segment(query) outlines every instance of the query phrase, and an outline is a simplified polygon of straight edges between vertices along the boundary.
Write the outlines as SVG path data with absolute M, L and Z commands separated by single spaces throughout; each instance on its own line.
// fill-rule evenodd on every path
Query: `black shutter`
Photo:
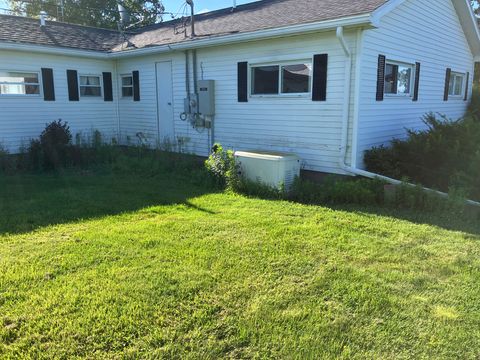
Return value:
M 385 76 L 386 56 L 382 55 L 378 56 L 377 78 L 376 99 L 376 101 L 384 101 Z
M 248 62 L 240 62 L 238 63 L 237 72 L 237 86 L 238 102 L 248 102 Z
M 55 94 L 54 85 L 53 70 L 50 68 L 41 68 L 43 88 L 44 98 L 45 101 L 55 101 Z
M 67 70 L 67 78 L 68 86 L 69 100 L 72 101 L 79 101 L 79 95 L 78 80 L 77 71 L 75 70 Z
M 415 67 L 415 77 L 414 88 L 413 101 L 418 101 L 419 89 L 420 71 L 421 64 L 418 62 L 416 62 Z
M 449 95 L 449 84 L 450 80 L 451 70 L 450 68 L 447 68 L 446 71 L 445 85 L 444 92 L 444 101 L 448 101 Z
M 132 72 L 133 86 L 133 100 L 136 101 L 140 101 L 140 92 L 139 75 L 139 71 L 134 71 Z
M 469 80 L 470 74 L 471 73 L 467 72 L 466 77 L 466 84 L 465 88 L 464 101 L 467 101 L 468 100 L 469 90 Z
M 112 73 L 110 72 L 103 72 L 103 76 L 104 96 L 104 101 L 113 101 L 113 97 L 112 80 Z
M 327 83 L 328 61 L 328 54 L 319 54 L 313 56 L 313 77 L 312 100 L 315 101 L 326 101 L 327 95 Z

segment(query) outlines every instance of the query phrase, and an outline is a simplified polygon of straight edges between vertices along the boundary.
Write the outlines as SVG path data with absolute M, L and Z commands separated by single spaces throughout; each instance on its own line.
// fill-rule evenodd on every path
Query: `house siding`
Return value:
M 333 31 L 314 34 L 202 49 L 197 51 L 198 78 L 216 80 L 215 88 L 216 114 L 214 121 L 215 141 L 235 150 L 253 150 L 257 149 L 292 152 L 300 156 L 305 169 L 325 172 L 342 173 L 338 165 L 340 149 L 345 77 L 345 56 Z M 186 96 L 185 75 L 185 57 L 183 53 L 174 53 L 174 55 L 150 56 L 118 61 L 118 74 L 128 73 L 136 69 L 140 71 L 140 79 L 142 99 L 138 104 L 126 98 L 120 101 L 120 129 L 122 141 L 136 142 L 136 132 L 143 132 L 152 145 L 163 135 L 157 135 L 157 113 L 155 63 L 167 60 L 172 60 L 175 131 L 175 136 L 188 139 L 183 151 L 205 156 L 210 150 L 210 134 L 208 130 L 198 132 L 187 123 L 180 120 L 180 115 L 183 111 L 183 100 Z M 237 98 L 237 62 L 246 61 L 250 64 L 288 61 L 293 60 L 311 60 L 314 54 L 329 54 L 327 90 L 327 102 L 313 102 L 311 96 L 301 97 L 249 97 L 248 103 L 238 103 Z M 350 46 L 354 51 L 356 47 L 356 31 L 345 33 Z M 355 64 L 352 64 L 352 75 L 354 79 Z
M 473 57 L 454 7 L 450 0 L 435 1 L 435 7 L 430 0 L 407 0 L 382 19 L 379 28 L 365 31 L 363 45 L 363 52 L 361 60 L 361 84 L 359 98 L 358 146 L 357 151 L 359 168 L 363 166 L 363 152 L 371 147 L 387 144 L 394 138 L 405 138 L 407 129 L 419 130 L 426 128 L 421 119 L 423 115 L 429 112 L 442 113 L 453 119 L 457 119 L 463 115 L 469 103 L 460 98 L 443 101 L 446 68 L 465 73 L 470 72 L 469 94 L 470 98 L 474 62 Z M 375 98 L 376 90 L 377 62 L 379 54 L 386 55 L 387 59 L 407 62 L 413 64 L 417 61 L 421 63 L 419 98 L 417 102 L 413 102 L 411 97 L 390 97 L 386 95 L 384 101 L 377 102 Z
M 112 61 L 95 60 L 36 54 L 30 54 L 12 51 L 0 51 L 0 70 L 15 71 L 31 71 L 40 73 L 42 68 L 53 68 L 56 101 L 44 101 L 43 94 L 39 96 L 0 96 L 0 144 L 11 152 L 17 152 L 22 145 L 27 145 L 30 139 L 37 138 L 45 127 L 45 124 L 55 120 L 61 119 L 69 123 L 73 136 L 79 133 L 89 136 L 93 129 L 99 130 L 108 141 L 116 135 L 117 130 L 116 109 L 116 93 L 113 102 L 106 102 L 102 98 L 82 98 L 77 102 L 69 102 L 68 97 L 68 89 L 66 73 L 67 68 L 77 70 L 79 74 L 93 74 L 102 76 L 102 72 L 114 72 Z M 116 87 L 114 78 L 114 87 Z

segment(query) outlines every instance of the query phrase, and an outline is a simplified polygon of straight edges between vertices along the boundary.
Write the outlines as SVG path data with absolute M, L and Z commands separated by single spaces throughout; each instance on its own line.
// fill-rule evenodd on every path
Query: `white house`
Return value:
M 28 139 L 38 136 L 46 123 L 59 118 L 68 121 L 74 133 L 97 129 L 109 138 L 115 138 L 122 143 L 146 143 L 152 146 L 168 143 L 175 149 L 206 156 L 214 142 L 239 150 L 273 150 L 296 153 L 302 159 L 305 170 L 333 173 L 349 174 L 362 167 L 362 155 L 365 150 L 405 135 L 405 128 L 422 128 L 421 115 L 431 111 L 443 113 L 452 118 L 462 117 L 471 95 L 474 62 L 480 54 L 480 37 L 475 17 L 467 0 L 264 0 L 232 8 L 196 15 L 193 35 L 190 20 L 175 20 L 125 33 L 61 23 L 2 15 L 0 19 L 0 142 L 14 153 Z

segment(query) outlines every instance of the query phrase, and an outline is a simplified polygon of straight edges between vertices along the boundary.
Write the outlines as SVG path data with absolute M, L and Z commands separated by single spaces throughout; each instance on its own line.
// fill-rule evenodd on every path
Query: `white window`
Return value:
M 453 72 L 451 72 L 449 82 L 449 96 L 461 96 L 464 94 L 463 93 L 465 74 L 461 73 Z
M 414 72 L 415 65 L 403 63 L 398 62 L 388 61 L 387 60 L 385 68 L 385 82 L 384 93 L 391 95 L 397 95 L 410 96 L 412 92 L 412 87 L 413 81 L 412 79 Z
M 133 79 L 132 75 L 122 75 L 121 78 L 122 90 L 121 88 L 122 93 L 122 97 L 133 97 Z
M 102 95 L 101 80 L 100 76 L 92 75 L 80 75 L 80 95 L 83 97 L 101 97 Z
M 40 91 L 39 74 L 34 72 L 6 71 L 0 71 L 0 95 L 40 95 Z
M 251 95 L 270 95 L 293 94 L 305 94 L 310 92 L 311 86 L 311 79 L 312 67 L 311 63 L 303 62 L 293 62 L 289 63 L 268 65 L 257 65 L 251 67 Z

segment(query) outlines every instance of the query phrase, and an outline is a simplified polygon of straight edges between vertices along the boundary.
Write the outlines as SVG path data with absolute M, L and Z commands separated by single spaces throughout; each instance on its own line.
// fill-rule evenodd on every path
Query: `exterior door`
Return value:
M 175 143 L 174 120 L 172 80 L 172 65 L 171 61 L 162 62 L 156 63 L 157 91 L 158 121 L 158 126 L 160 146 L 164 147 L 173 146 Z

